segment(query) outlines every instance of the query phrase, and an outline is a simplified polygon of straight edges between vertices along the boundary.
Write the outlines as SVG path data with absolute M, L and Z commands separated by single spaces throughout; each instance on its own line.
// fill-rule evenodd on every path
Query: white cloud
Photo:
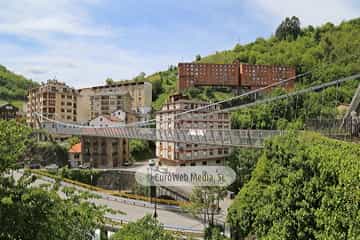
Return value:
M 1 63 L 12 70 L 38 81 L 44 81 L 55 76 L 60 80 L 76 87 L 89 86 L 102 83 L 107 76 L 116 79 L 129 78 L 142 71 L 150 71 L 158 68 L 173 60 L 165 56 L 153 57 L 148 57 L 123 49 L 116 44 L 114 33 L 118 34 L 119 30 L 104 26 L 100 26 L 95 23 L 87 10 L 88 5 L 98 4 L 98 0 L 82 0 L 77 2 L 70 0 L 59 0 L 55 1 L 39 0 L 35 1 L 31 0 L 15 1 L 0 1 L 0 34 L 7 34 L 17 39 L 30 39 L 36 46 L 35 48 L 16 42 L 7 42 L 0 44 L 0 55 Z M 144 66 L 144 69 L 139 69 L 135 66 Z
M 96 36 L 108 34 L 109 31 L 93 23 L 85 8 L 85 3 L 90 4 L 96 4 L 96 2 L 88 0 L 82 1 L 58 0 L 54 1 L 42 0 L 17 0 L 11 1 L 0 1 L 0 33 L 15 34 L 23 37 L 38 38 L 40 39 L 45 36 L 50 34 L 57 33 L 76 35 Z
M 107 77 L 110 77 L 117 80 L 130 78 L 143 71 L 147 73 L 153 73 L 154 70 L 161 70 L 167 68 L 167 64 L 179 60 L 168 56 L 147 56 L 128 51 L 113 45 L 91 42 L 85 42 L 75 40 L 60 42 L 47 51 L 39 52 L 33 52 L 27 51 L 15 45 L 10 46 L 8 45 L 4 46 L 0 45 L 0 58 L 2 58 L 2 50 L 9 49 L 14 53 L 12 58 L 3 58 L 2 63 L 7 66 L 12 70 L 38 81 L 45 81 L 56 76 L 56 78 L 67 83 L 72 86 L 77 87 L 85 87 L 102 84 Z
M 264 10 L 266 14 L 271 16 L 272 18 L 265 17 L 261 18 L 269 22 L 271 25 L 278 24 L 280 19 L 282 19 L 288 16 L 298 16 L 301 21 L 303 26 L 312 25 L 321 25 L 327 22 L 339 23 L 343 20 L 359 17 L 360 9 L 355 7 L 353 3 L 349 0 L 304 0 L 300 1 L 294 0 L 251 0 L 251 4 L 255 5 L 259 10 L 259 8 Z

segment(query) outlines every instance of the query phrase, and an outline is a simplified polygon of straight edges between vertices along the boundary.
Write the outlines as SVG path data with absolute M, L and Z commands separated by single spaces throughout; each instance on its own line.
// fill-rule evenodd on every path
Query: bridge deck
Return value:
M 259 148 L 263 147 L 263 144 L 266 139 L 271 137 L 284 134 L 284 132 L 279 130 L 249 130 L 227 129 L 221 129 L 217 130 L 209 129 L 172 129 L 164 130 L 152 128 L 138 128 L 134 127 L 114 128 L 105 128 L 83 127 L 79 128 L 73 127 L 61 126 L 52 123 L 50 124 L 43 124 L 43 126 L 49 133 L 59 135 L 93 136 L 98 137 L 118 138 L 141 139 L 155 141 L 177 142 L 182 143 L 200 144 L 207 145 L 245 147 L 252 147 Z

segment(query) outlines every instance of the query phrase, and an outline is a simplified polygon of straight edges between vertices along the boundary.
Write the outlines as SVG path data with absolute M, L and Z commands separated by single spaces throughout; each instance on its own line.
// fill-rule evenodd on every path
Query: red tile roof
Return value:
M 73 145 L 69 151 L 67 152 L 72 153 L 81 153 L 81 143 L 79 143 L 74 145 Z

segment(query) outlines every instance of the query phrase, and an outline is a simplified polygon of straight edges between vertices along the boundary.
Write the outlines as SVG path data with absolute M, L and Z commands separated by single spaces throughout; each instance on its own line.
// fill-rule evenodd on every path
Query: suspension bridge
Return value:
M 263 147 L 265 140 L 272 137 L 286 134 L 286 131 L 276 130 L 236 129 L 169 129 L 151 128 L 149 126 L 170 121 L 166 120 L 160 122 L 155 119 L 146 121 L 127 124 L 117 127 L 93 127 L 81 125 L 71 124 L 50 119 L 38 113 L 34 113 L 38 120 L 42 128 L 50 134 L 61 135 L 91 136 L 96 137 L 118 138 L 139 139 L 155 141 L 173 142 L 208 145 L 259 148 Z M 310 92 L 316 92 L 332 86 L 337 86 L 348 81 L 360 79 L 360 74 L 350 76 L 333 81 L 274 97 L 267 98 L 248 103 L 228 107 L 211 111 L 209 110 L 208 114 L 213 114 L 219 112 L 230 112 L 262 104 L 266 104 L 272 102 L 296 96 L 303 95 Z M 193 109 L 176 114 L 179 116 L 186 115 L 192 119 L 196 119 L 196 114 L 190 114 L 215 105 L 225 105 L 229 102 L 272 87 L 283 84 L 289 80 L 283 80 L 278 83 L 219 102 L 213 103 L 203 107 Z M 336 131 L 336 134 L 351 134 L 359 135 L 360 121 L 358 121 L 358 125 L 349 127 L 349 124 L 343 124 L 349 122 L 348 113 L 342 122 L 341 127 L 332 125 L 331 129 Z M 360 84 L 359 88 L 356 92 L 350 107 L 353 110 L 359 109 L 360 101 Z M 327 136 L 335 133 L 329 129 L 320 128 L 311 130 L 318 130 Z M 352 124 L 350 118 L 350 125 Z

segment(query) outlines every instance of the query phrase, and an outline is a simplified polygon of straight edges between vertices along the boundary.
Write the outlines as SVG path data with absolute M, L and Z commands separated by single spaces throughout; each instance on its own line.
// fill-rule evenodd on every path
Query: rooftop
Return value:
M 71 153 L 81 153 L 81 143 L 76 143 L 78 144 L 73 145 L 68 152 Z

